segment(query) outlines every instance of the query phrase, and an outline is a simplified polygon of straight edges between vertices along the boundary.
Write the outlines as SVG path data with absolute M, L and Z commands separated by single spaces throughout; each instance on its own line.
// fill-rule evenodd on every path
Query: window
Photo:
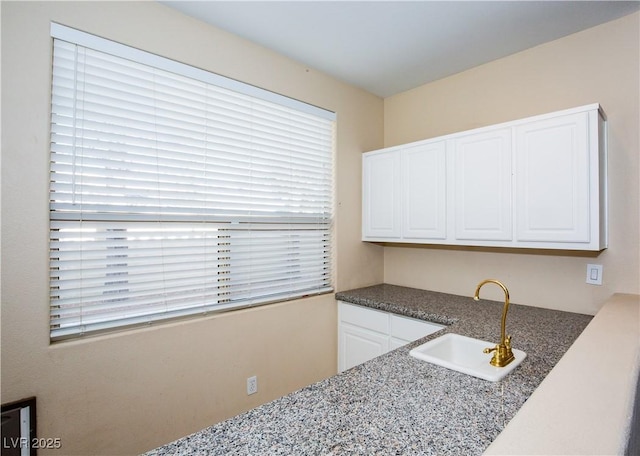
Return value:
M 332 169 L 335 115 L 319 108 L 53 23 L 54 52 L 52 90 L 50 200 L 50 282 L 51 336 L 53 340 L 169 318 L 238 308 L 331 291 Z

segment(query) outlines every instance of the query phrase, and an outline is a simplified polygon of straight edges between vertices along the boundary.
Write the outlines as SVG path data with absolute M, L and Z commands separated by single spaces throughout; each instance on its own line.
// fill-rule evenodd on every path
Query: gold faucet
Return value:
M 485 348 L 482 352 L 487 353 L 494 352 L 490 364 L 497 367 L 503 367 L 507 365 L 515 359 L 511 347 L 511 336 L 506 336 L 505 333 L 506 318 L 509 307 L 509 292 L 505 285 L 499 281 L 494 279 L 487 279 L 478 284 L 473 299 L 476 301 L 480 300 L 479 293 L 482 286 L 488 283 L 495 283 L 503 289 L 505 296 L 505 302 L 502 315 L 501 324 L 501 336 L 500 343 L 492 348 Z

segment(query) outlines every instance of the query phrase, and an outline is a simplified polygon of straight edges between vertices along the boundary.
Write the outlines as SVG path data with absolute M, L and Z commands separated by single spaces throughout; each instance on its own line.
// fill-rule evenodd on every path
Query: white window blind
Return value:
M 331 249 L 334 115 L 323 110 L 207 72 L 54 24 L 51 31 L 54 38 L 51 133 L 50 233 L 50 280 L 51 336 L 53 340 L 179 316 L 225 310 L 327 292 L 332 290 Z

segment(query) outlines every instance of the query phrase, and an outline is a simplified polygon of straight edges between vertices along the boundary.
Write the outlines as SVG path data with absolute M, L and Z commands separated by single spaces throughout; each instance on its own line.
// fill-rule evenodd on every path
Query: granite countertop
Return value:
M 474 303 L 473 298 L 383 284 L 337 293 L 335 299 L 447 325 L 445 329 L 334 376 L 313 384 L 225 421 L 151 451 L 146 455 L 238 455 L 243 454 L 295 455 L 384 454 L 480 455 L 498 435 L 591 320 L 592 316 L 512 304 L 507 319 L 507 333 L 512 335 L 512 346 L 528 354 L 524 362 L 500 382 L 488 382 L 409 357 L 410 349 L 447 332 L 498 342 L 503 302 L 483 300 Z

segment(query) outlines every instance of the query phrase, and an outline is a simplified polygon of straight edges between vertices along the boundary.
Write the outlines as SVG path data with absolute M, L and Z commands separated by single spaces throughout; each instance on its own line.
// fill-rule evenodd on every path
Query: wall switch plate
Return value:
M 602 281 L 603 267 L 602 265 L 592 264 L 588 264 L 587 266 L 586 283 L 596 285 L 602 285 Z
M 254 376 L 247 378 L 247 395 L 249 395 L 257 393 L 258 386 L 257 383 L 257 376 Z

